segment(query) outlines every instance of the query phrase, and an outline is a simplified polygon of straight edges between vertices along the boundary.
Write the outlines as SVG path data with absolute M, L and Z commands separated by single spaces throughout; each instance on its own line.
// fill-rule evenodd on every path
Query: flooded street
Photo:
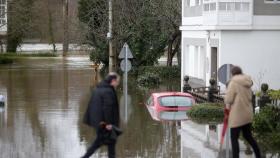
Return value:
M 13 158 L 31 158 L 35 157 L 54 158 L 76 158 L 82 155 L 85 151 L 87 146 L 94 138 L 94 130 L 82 124 L 82 118 L 90 96 L 91 87 L 94 85 L 94 71 L 91 67 L 87 59 L 81 58 L 68 58 L 67 60 L 57 59 L 33 59 L 18 61 L 14 66 L 0 66 L 0 89 L 7 97 L 7 105 L 5 110 L 1 110 L 0 115 L 0 157 Z M 131 98 L 131 103 L 126 117 L 124 117 L 125 113 L 124 107 L 121 107 L 122 123 L 125 131 L 124 135 L 120 138 L 118 145 L 118 153 L 119 157 L 161 157 L 166 154 L 172 157 L 179 157 L 180 149 L 180 142 L 174 129 L 173 126 L 163 125 L 152 120 L 143 104 L 143 97 L 142 92 L 138 91 L 137 92 L 134 87 Z M 106 147 L 94 155 L 97 157 L 104 157 L 106 152 Z M 170 151 L 165 149 L 170 147 Z
M 87 147 L 93 140 L 95 136 L 94 130 L 82 124 L 82 118 L 86 108 L 90 95 L 91 89 L 96 83 L 95 73 L 87 58 L 66 58 L 68 59 L 56 58 L 46 59 L 35 58 L 33 59 L 24 59 L 11 66 L 0 66 L 0 93 L 4 94 L 7 98 L 7 106 L 0 110 L 0 158 L 77 158 L 83 155 Z M 130 79 L 128 84 L 130 97 L 128 107 L 124 107 L 122 93 L 122 85 L 118 90 L 121 103 L 121 122 L 124 133 L 120 138 L 117 147 L 117 154 L 119 158 L 216 158 L 218 152 L 219 132 L 222 126 L 208 125 L 199 125 L 190 121 L 176 122 L 164 121 L 162 122 L 154 121 L 150 115 L 144 104 L 148 94 L 152 91 L 168 91 L 175 90 L 180 91 L 180 84 L 175 82 L 166 86 L 161 86 L 157 89 L 151 90 L 137 88 L 134 80 Z M 92 157 L 99 158 L 107 157 L 107 148 L 102 148 Z M 244 156 L 245 147 L 241 147 L 242 155 Z

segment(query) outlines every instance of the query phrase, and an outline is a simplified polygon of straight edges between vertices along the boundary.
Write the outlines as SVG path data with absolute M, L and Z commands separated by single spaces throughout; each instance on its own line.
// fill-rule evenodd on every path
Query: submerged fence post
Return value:
M 258 102 L 258 104 L 260 108 L 260 109 L 266 106 L 266 105 L 271 103 L 271 99 L 268 93 L 269 86 L 267 85 L 269 84 L 263 83 L 261 86 L 261 93 L 260 98 Z
M 255 115 L 256 102 L 256 94 L 253 93 L 252 96 L 252 101 L 253 111 Z
M 214 94 L 218 94 L 218 88 L 217 90 L 216 80 L 212 78 L 211 80 L 210 78 L 209 84 L 210 82 L 210 87 L 208 93 L 208 101 L 210 102 L 214 102 Z
M 192 88 L 188 82 L 189 82 L 189 76 L 185 76 L 184 79 L 183 92 L 188 92 L 192 90 Z

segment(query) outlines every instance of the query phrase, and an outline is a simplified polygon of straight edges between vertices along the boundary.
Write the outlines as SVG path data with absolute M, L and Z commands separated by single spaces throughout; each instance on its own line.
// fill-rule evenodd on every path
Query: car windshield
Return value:
M 159 98 L 159 101 L 161 106 L 174 107 L 181 107 L 192 106 L 193 103 L 191 98 L 184 96 L 165 96 L 167 97 L 163 97 Z

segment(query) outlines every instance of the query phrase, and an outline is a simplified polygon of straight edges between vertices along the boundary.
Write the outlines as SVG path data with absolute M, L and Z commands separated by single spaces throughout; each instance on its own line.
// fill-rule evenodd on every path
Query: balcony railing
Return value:
M 252 23 L 252 18 L 253 0 L 203 0 L 203 25 L 251 25 Z

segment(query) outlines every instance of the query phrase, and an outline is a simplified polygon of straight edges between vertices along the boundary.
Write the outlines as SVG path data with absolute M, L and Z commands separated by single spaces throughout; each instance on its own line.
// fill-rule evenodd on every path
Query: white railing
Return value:
M 252 23 L 253 4 L 253 0 L 203 0 L 203 24 L 206 25 L 251 25 Z

